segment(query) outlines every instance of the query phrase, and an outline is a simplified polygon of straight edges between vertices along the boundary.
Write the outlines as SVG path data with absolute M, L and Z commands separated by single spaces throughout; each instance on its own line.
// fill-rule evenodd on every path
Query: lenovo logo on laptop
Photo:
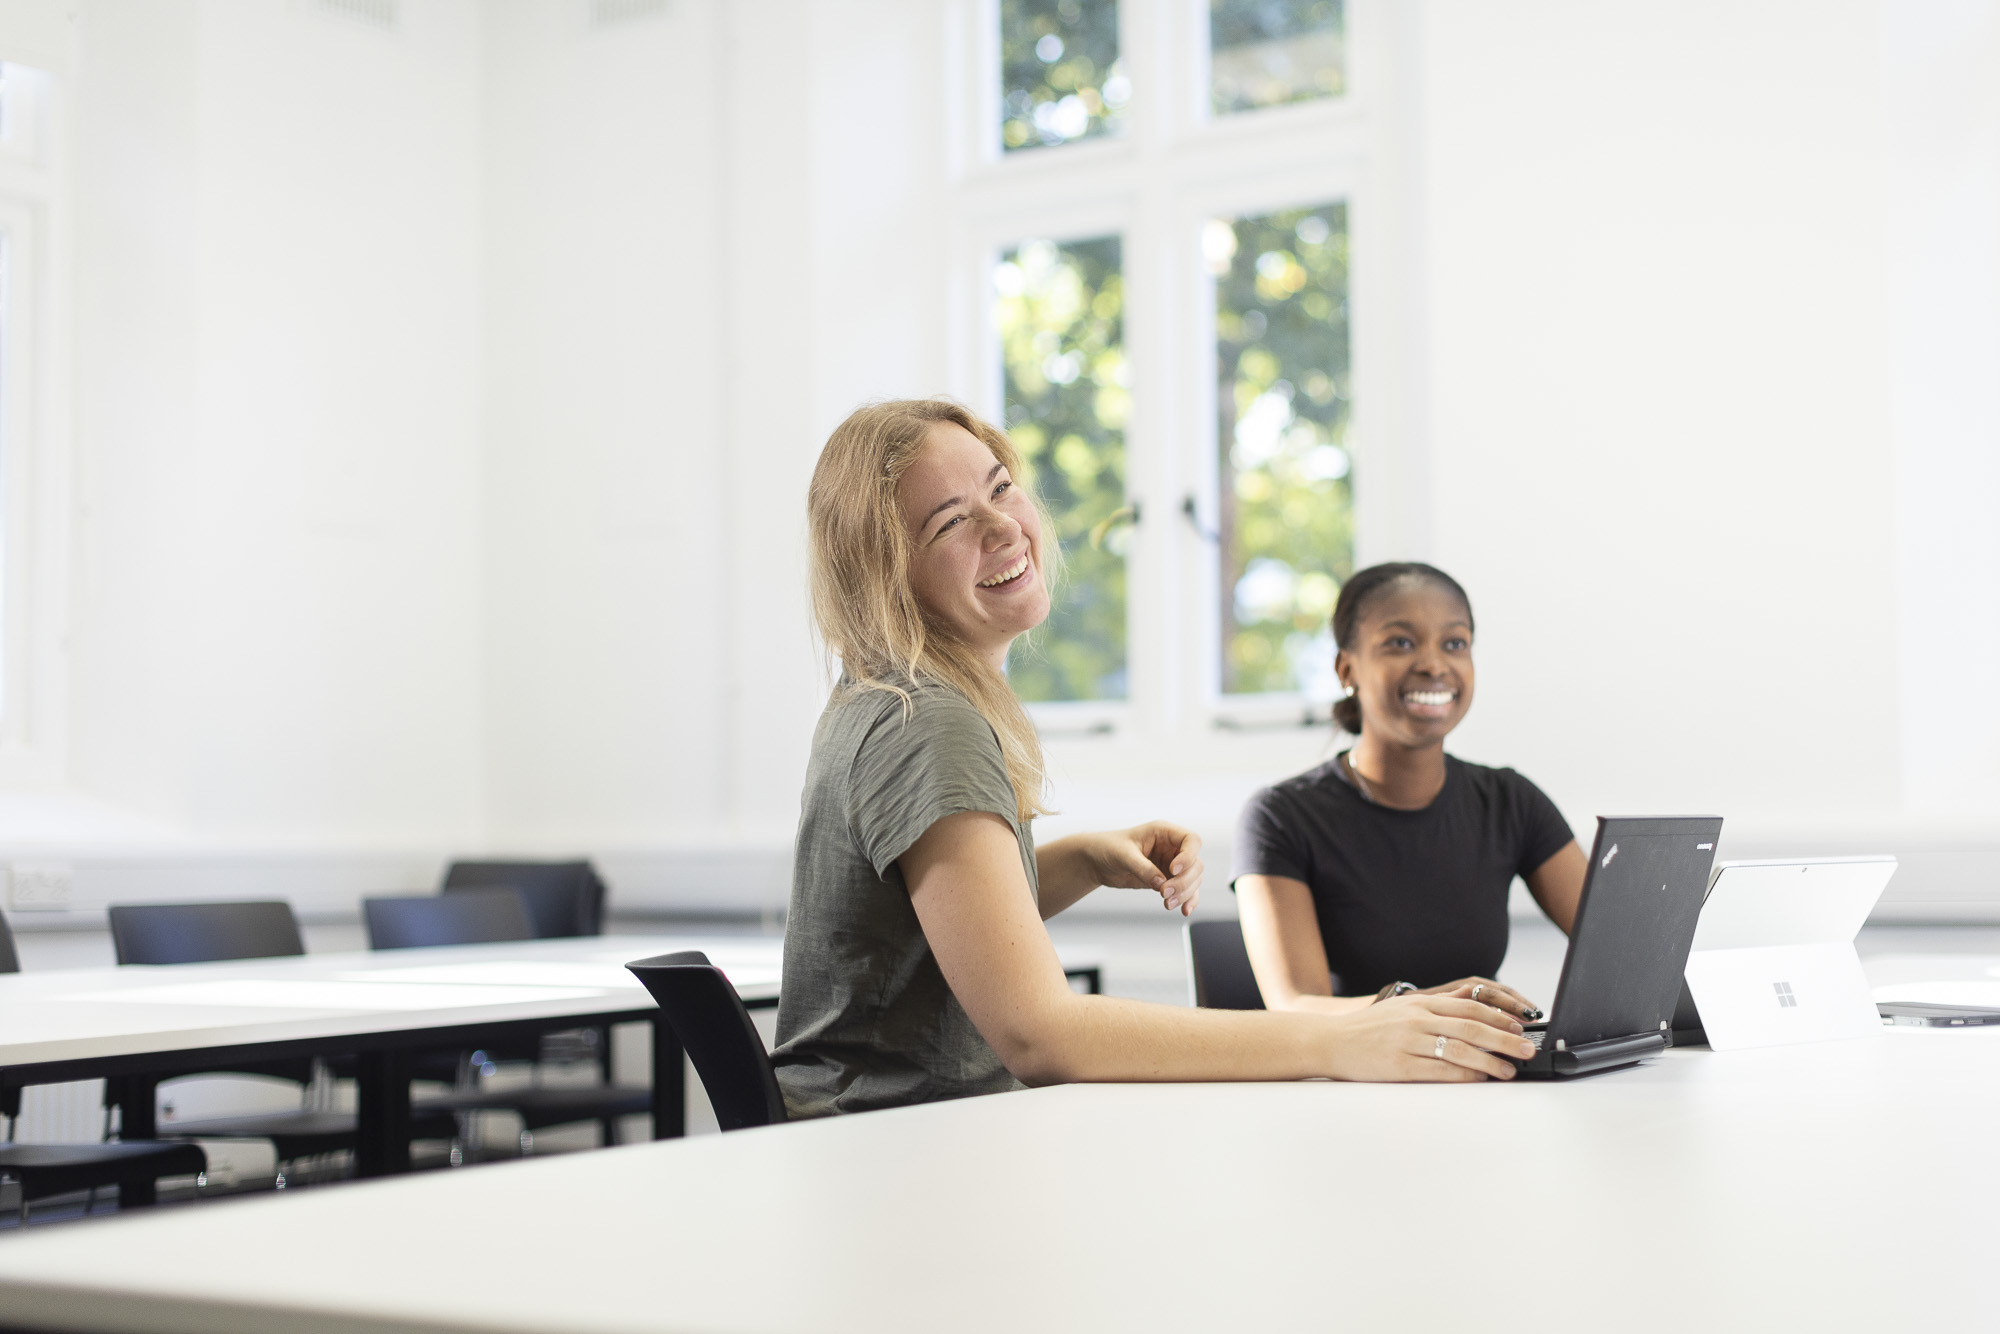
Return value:
M 1607 868 L 1611 861 L 1618 855 L 1619 847 L 1615 842 L 1610 849 L 1605 854 L 1600 863 L 1600 868 Z
M 1791 985 L 1787 982 L 1774 982 L 1774 988 L 1780 1008 L 1797 1008 L 1797 998 L 1793 993 Z

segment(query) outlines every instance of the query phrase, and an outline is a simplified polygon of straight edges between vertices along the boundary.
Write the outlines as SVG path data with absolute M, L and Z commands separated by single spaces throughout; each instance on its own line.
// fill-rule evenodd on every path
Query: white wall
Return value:
M 456 841 L 477 835 L 480 793 L 478 479 L 474 408 L 479 361 L 478 73 L 471 3 L 411 5 L 395 34 L 261 0 L 160 4 L 110 1 L 83 6 L 76 95 L 78 561 L 74 601 L 77 673 L 72 771 L 77 786 L 167 824 L 196 845 L 342 849 Z
M 1956 0 L 1942 5 L 1883 5 L 1881 57 L 1886 132 L 1891 145 L 1885 183 L 1891 350 L 1886 369 L 1890 397 L 1899 617 L 1897 708 L 1880 712 L 1898 725 L 1905 809 L 1991 823 L 2000 807 L 2000 528 L 1995 502 L 2000 499 L 2000 75 L 2000 6 L 1981 0 Z
M 1570 811 L 1707 809 L 1746 823 L 1897 811 L 1896 661 L 1881 636 L 1895 624 L 1894 512 L 1884 500 L 1890 471 L 1882 203 L 1883 150 L 1874 5 L 1762 0 L 1762 4 L 1435 6 L 1426 29 L 1424 154 L 1434 555 L 1476 591 L 1480 628 L 1481 699 L 1458 742 L 1465 752 L 1512 762 L 1561 795 Z
M 720 208 L 724 83 L 714 57 L 720 40 L 713 6 L 682 5 L 667 17 L 590 31 L 570 7 L 526 1 L 485 10 L 485 322 L 488 356 L 481 420 L 486 456 L 485 730 L 490 743 L 489 825 L 506 844 L 596 846 L 677 824 L 699 831 L 727 819 L 728 805 L 713 776 L 729 741 L 728 719 L 712 706 L 731 676 L 728 654 L 715 652 L 728 589 L 714 554 L 728 543 L 727 516 L 717 502 L 727 475 L 724 328 L 731 283 Z
M 1912 913 L 1953 913 L 1955 900 L 1995 897 L 2000 814 L 1993 503 L 2000 498 L 1992 352 L 2000 308 L 1992 185 L 2000 160 L 1994 8 L 1762 2 L 1752 6 L 1436 5 L 1426 26 L 1424 160 L 1434 554 L 1479 591 L 1482 701 L 1459 741 L 1465 753 L 1513 762 L 1551 789 L 1578 823 L 1599 811 L 1703 808 L 1727 814 L 1725 855 L 1884 849 L 1906 858 L 1893 895 Z
M 258 0 L 85 0 L 75 90 L 78 510 L 72 793 L 0 796 L 0 853 L 73 859 L 80 902 L 267 880 L 333 909 L 361 890 L 420 884 L 451 851 L 593 852 L 627 906 L 776 908 L 820 680 L 804 625 L 802 494 L 819 442 L 856 402 L 943 388 L 954 317 L 947 289 L 945 8 L 923 0 L 693 1 L 597 30 L 581 2 L 405 3 L 393 34 Z M 1472 586 L 1481 620 L 1481 697 L 1456 749 L 1528 771 L 1577 821 L 1613 809 L 1720 809 L 1738 855 L 1883 847 L 1904 854 L 1908 912 L 2000 911 L 1994 601 L 2000 422 L 1991 369 L 2000 334 L 2000 51 L 1993 0 L 1921 7 L 1789 0 L 1661 6 L 1426 0 L 1381 15 L 1375 217 L 1397 220 L 1398 273 L 1377 278 L 1400 348 L 1369 447 L 1397 451 L 1406 494 L 1362 554 L 1437 558 Z M 1249 789 L 1325 756 L 1321 735 L 1208 736 L 1051 746 L 1064 828 L 1172 814 L 1208 832 L 1217 907 L 1235 809 Z

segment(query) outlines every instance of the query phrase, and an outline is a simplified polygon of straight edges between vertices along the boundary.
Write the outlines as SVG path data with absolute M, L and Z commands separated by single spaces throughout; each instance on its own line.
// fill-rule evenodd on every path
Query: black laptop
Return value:
M 1716 816 L 1600 817 L 1581 900 L 1549 1020 L 1528 1027 L 1527 1036 L 1539 1046 L 1537 1056 L 1517 1063 L 1522 1078 L 1569 1078 L 1629 1066 L 1672 1046 L 1669 1030 L 1723 822 Z

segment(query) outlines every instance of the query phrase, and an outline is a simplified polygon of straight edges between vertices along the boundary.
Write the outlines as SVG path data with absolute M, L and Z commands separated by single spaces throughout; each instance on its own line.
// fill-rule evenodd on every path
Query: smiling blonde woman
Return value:
M 864 1110 L 1061 1082 L 1333 1078 L 1461 1081 L 1513 1076 L 1506 1057 L 1532 1054 L 1510 1015 L 1463 997 L 1409 996 L 1343 1015 L 1188 1010 L 1072 993 L 1042 922 L 1102 885 L 1150 890 L 1170 909 L 1194 910 L 1203 870 L 1198 836 L 1164 820 L 1036 845 L 1031 827 L 1043 806 L 1044 766 L 1034 726 L 1004 677 L 1009 647 L 1047 617 L 1059 552 L 1006 435 L 952 402 L 920 399 L 861 408 L 830 436 L 816 468 L 808 499 L 813 617 L 841 674 L 815 733 L 798 830 L 774 1068 L 794 1117 Z

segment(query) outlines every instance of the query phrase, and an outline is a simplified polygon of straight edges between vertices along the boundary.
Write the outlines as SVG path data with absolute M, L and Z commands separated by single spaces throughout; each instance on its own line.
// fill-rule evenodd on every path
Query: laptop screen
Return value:
M 1601 817 L 1577 918 L 1551 1014 L 1548 1042 L 1561 1039 L 1568 1047 L 1660 1029 L 1672 1017 L 1722 825 L 1720 816 Z

